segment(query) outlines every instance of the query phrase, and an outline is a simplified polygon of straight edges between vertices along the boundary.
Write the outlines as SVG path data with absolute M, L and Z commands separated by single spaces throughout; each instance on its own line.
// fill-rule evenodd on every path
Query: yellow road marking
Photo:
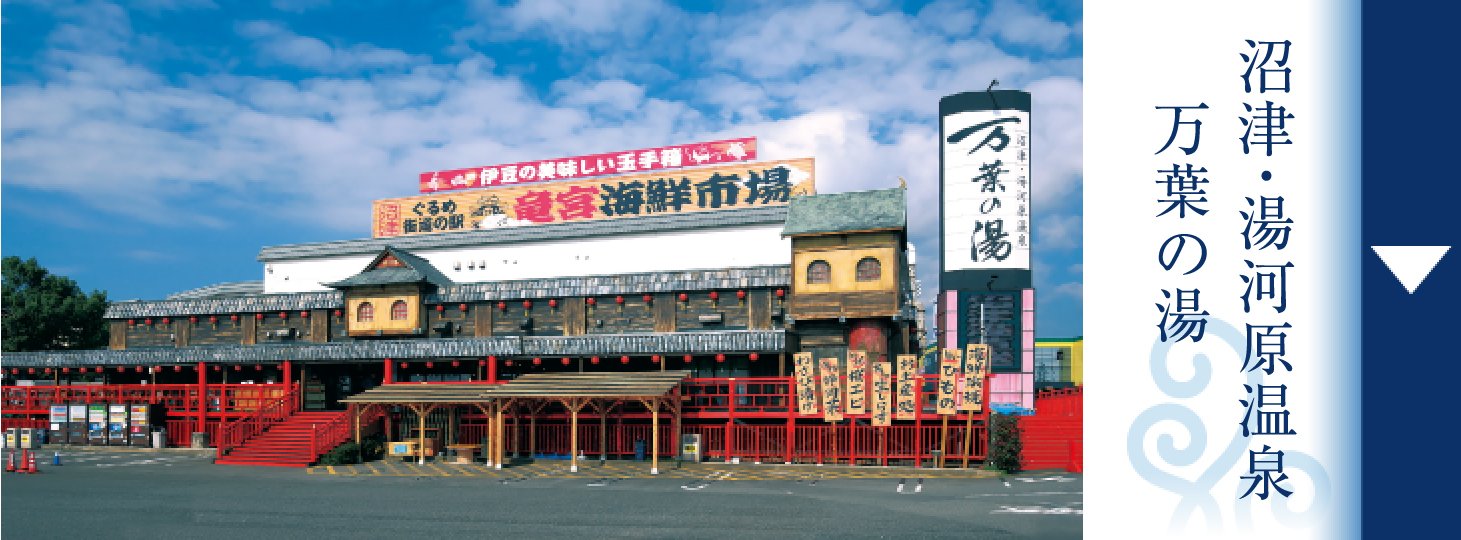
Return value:
M 337 474 L 335 469 L 334 466 L 326 466 L 330 474 L 333 475 Z

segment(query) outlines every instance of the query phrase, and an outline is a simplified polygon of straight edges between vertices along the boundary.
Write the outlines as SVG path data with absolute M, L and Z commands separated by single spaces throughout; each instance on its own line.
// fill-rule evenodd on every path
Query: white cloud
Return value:
M 334 47 L 319 39 L 295 34 L 280 24 L 268 21 L 249 21 L 239 24 L 237 30 L 240 36 L 253 40 L 257 46 L 260 59 L 263 63 L 291 66 L 324 72 L 343 72 L 401 67 L 419 63 L 424 60 L 398 50 L 381 48 L 366 44 L 358 44 L 347 47 Z
M 996 37 L 1006 43 L 1035 46 L 1047 50 L 1058 50 L 1077 32 L 1071 25 L 1052 20 L 1049 16 L 1035 11 L 1024 3 L 1011 1 L 995 2 L 981 26 L 985 34 Z

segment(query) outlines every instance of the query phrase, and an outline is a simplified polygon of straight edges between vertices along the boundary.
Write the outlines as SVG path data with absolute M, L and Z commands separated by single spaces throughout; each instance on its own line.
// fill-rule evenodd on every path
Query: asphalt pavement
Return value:
M 989 478 L 942 477 L 912 469 L 878 478 L 855 478 L 803 469 L 783 476 L 764 474 L 753 468 L 706 468 L 702 474 L 649 477 L 614 474 L 614 468 L 583 467 L 579 475 L 408 476 L 311 474 L 305 469 L 213 465 L 206 455 L 182 452 L 79 452 L 63 455 L 63 466 L 51 466 L 51 451 L 42 451 L 41 475 L 5 474 L 0 481 L 0 534 L 17 538 L 398 538 L 407 537 L 472 538 L 819 538 L 1078 538 L 1082 530 L 1082 477 L 1076 473 L 1040 472 Z M 735 474 L 754 474 L 758 479 L 736 479 Z

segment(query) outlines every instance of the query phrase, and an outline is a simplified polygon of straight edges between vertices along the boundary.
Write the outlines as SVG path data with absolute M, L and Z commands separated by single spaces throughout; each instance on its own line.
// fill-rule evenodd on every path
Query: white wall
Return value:
M 456 283 L 466 283 L 556 277 L 564 277 L 790 264 L 791 254 L 790 241 L 780 237 L 782 224 L 769 224 L 699 229 L 670 233 L 628 234 L 536 242 L 526 242 L 459 248 L 408 250 L 413 254 L 425 258 Z M 321 284 L 338 281 L 359 273 L 377 254 L 292 260 L 266 263 L 264 275 L 265 293 L 281 293 L 330 290 Z M 473 262 L 486 264 L 474 268 Z

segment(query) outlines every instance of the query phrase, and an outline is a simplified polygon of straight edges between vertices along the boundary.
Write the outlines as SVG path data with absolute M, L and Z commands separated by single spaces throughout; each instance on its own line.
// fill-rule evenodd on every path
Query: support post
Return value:
M 196 368 L 198 376 L 197 383 L 198 387 L 197 412 L 197 432 L 206 432 L 206 420 L 208 405 L 206 376 L 207 370 L 205 363 L 200 361 L 196 363 Z
M 736 397 L 736 383 L 735 378 L 730 378 L 728 385 L 727 412 L 727 421 L 724 434 L 724 454 L 723 459 L 724 463 L 731 463 L 733 450 L 734 446 L 733 443 Z
M 491 444 L 495 460 L 495 469 L 501 469 L 505 458 L 504 451 L 503 436 L 505 431 L 503 428 L 503 410 L 509 403 L 498 402 L 495 407 L 494 421 L 492 427 L 493 432 Z
M 354 440 L 357 450 L 357 462 L 363 462 L 363 450 L 361 447 L 361 418 L 362 408 L 352 403 L 349 408 L 353 417 L 354 429 Z
M 292 366 L 291 361 L 286 359 L 281 363 L 282 378 L 282 382 L 284 386 L 284 394 L 287 396 L 292 389 Z
M 601 465 L 607 462 L 607 414 L 611 405 L 606 404 L 599 408 L 601 423 L 600 422 Z
M 387 358 L 384 361 L 383 385 L 387 384 L 391 384 L 395 382 L 394 360 Z
M 488 358 L 487 375 L 487 382 L 493 384 L 498 383 L 498 362 L 497 357 L 493 356 Z
M 969 467 L 970 455 L 972 451 L 972 431 L 974 411 L 966 411 L 966 418 L 962 466 L 967 469 Z
M 570 472 L 578 472 L 577 454 L 578 452 L 578 435 L 577 431 L 579 407 L 577 398 L 565 401 L 565 405 L 569 408 L 571 416 L 570 433 L 571 446 L 570 447 Z
M 785 464 L 792 464 L 794 459 L 796 417 L 799 412 L 795 403 L 796 398 L 795 393 L 795 382 L 788 379 L 787 392 L 787 416 L 786 435 L 785 439 L 786 443 L 786 453 Z
M 659 435 L 659 425 L 658 421 L 659 413 L 659 398 L 654 398 L 651 402 L 652 430 L 651 452 L 652 460 L 651 475 L 659 475 L 658 463 Z
M 948 433 L 948 425 L 949 415 L 941 415 L 940 446 L 940 454 L 937 466 L 939 468 L 943 468 L 946 456 Z
M 922 430 L 923 403 L 922 388 L 923 384 L 922 375 L 918 373 L 915 377 L 914 391 L 915 395 L 915 416 L 914 449 L 914 456 L 915 468 L 921 468 L 922 464 L 923 447 Z

